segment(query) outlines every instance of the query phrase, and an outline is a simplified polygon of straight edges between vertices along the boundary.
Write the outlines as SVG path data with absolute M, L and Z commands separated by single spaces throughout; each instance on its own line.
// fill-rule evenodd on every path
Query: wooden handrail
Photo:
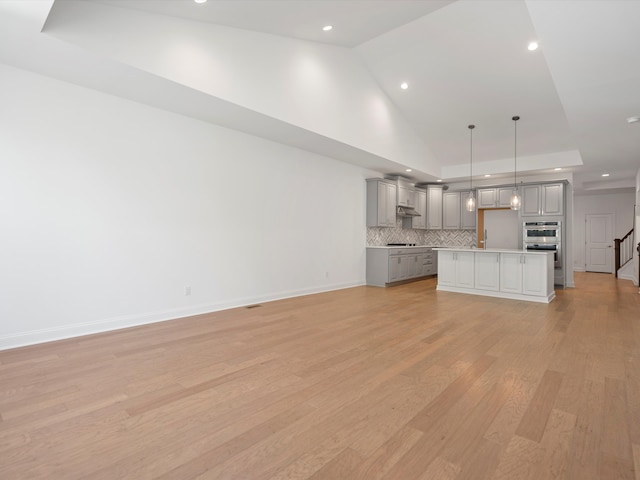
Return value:
M 625 239 L 633 234 L 634 230 L 634 228 L 631 228 L 631 229 L 625 236 L 620 239 L 621 242 L 625 240 Z
M 632 259 L 628 258 L 622 263 L 620 258 L 621 254 L 621 244 L 626 240 L 633 234 L 634 230 L 632 227 L 631 230 L 624 236 L 620 239 L 614 239 L 615 252 L 614 253 L 614 262 L 615 264 L 614 269 L 616 279 L 619 268 Z M 626 251 L 628 254 L 631 250 L 632 246 L 628 245 Z

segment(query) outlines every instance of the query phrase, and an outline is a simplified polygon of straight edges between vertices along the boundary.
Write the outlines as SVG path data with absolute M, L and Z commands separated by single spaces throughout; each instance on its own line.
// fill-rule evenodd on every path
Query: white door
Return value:
M 585 226 L 585 263 L 586 271 L 595 272 L 612 273 L 613 269 L 613 253 L 612 214 L 587 214 Z

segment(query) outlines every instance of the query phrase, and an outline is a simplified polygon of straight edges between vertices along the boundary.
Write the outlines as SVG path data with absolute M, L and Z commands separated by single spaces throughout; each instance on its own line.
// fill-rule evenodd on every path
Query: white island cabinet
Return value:
M 500 286 L 500 254 L 496 252 L 488 252 L 480 255 L 474 255 L 475 271 L 475 288 L 482 290 L 498 291 Z
M 437 248 L 438 258 L 438 283 L 437 290 L 522 300 L 544 303 L 549 303 L 555 298 L 553 252 L 526 252 L 519 250 L 497 249 Z
M 469 251 L 464 252 L 456 251 L 444 251 L 440 250 L 438 254 L 438 284 L 448 285 L 454 287 L 473 288 L 474 284 L 474 270 L 473 253 Z

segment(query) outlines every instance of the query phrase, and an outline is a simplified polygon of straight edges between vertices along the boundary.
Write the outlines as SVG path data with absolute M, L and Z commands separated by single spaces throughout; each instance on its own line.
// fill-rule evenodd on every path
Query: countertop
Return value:
M 404 249 L 425 248 L 435 248 L 439 247 L 442 248 L 446 248 L 439 245 L 416 245 L 414 246 L 368 246 L 365 248 L 378 249 Z
M 477 247 L 458 247 L 435 245 L 417 245 L 415 246 L 367 246 L 366 249 L 407 249 L 428 248 L 432 248 L 433 250 L 454 251 L 468 251 L 494 253 L 525 253 L 535 255 L 549 255 L 555 253 L 552 251 L 527 251 L 520 249 L 512 249 L 490 248 L 485 249 Z
M 473 247 L 434 247 L 434 250 L 453 251 L 472 251 L 476 252 L 499 253 L 523 253 L 535 255 L 552 255 L 555 253 L 552 251 L 528 251 L 521 249 L 511 249 L 489 248 L 486 249 Z

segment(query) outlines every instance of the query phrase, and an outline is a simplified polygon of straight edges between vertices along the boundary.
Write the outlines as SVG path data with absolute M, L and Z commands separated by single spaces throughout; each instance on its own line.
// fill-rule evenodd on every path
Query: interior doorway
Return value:
M 585 224 L 585 271 L 592 272 L 613 273 L 613 235 L 612 231 L 613 215 L 609 213 L 607 214 L 587 214 Z

